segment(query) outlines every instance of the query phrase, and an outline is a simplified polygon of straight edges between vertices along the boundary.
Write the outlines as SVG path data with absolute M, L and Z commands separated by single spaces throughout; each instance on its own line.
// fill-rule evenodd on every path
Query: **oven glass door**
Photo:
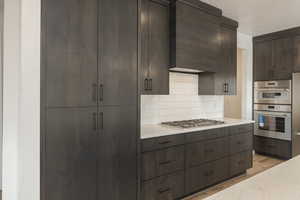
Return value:
M 255 92 L 255 103 L 263 103 L 282 104 L 291 104 L 291 99 L 290 90 L 282 89 L 272 90 L 274 89 L 256 89 Z
M 257 111 L 255 113 L 255 117 L 256 127 L 255 134 L 257 135 L 274 138 L 286 140 L 291 140 L 291 113 L 268 112 L 267 112 Z

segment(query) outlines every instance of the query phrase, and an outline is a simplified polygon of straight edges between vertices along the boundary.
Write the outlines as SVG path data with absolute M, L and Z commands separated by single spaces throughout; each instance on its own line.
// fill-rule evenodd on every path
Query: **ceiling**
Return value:
M 298 26 L 300 26 L 300 0 L 200 0 L 217 7 L 223 10 L 223 15 L 234 19 L 239 22 L 239 32 L 254 36 L 286 29 Z

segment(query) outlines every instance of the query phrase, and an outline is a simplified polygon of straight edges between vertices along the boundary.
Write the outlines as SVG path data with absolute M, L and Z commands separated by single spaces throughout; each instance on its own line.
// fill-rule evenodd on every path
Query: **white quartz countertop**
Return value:
M 220 119 L 213 119 L 216 120 L 220 120 L 226 122 L 223 124 L 208 126 L 206 126 L 194 128 L 181 128 L 173 127 L 165 125 L 157 124 L 142 125 L 141 128 L 141 139 L 155 138 L 156 137 L 166 136 L 179 134 L 193 132 L 206 130 L 219 128 L 232 126 L 246 124 L 254 123 L 255 122 L 250 120 L 234 119 L 227 118 L 224 118 Z
M 205 199 L 206 200 L 300 200 L 300 156 L 299 156 L 270 169 L 255 176 L 237 184 L 222 191 L 216 194 Z

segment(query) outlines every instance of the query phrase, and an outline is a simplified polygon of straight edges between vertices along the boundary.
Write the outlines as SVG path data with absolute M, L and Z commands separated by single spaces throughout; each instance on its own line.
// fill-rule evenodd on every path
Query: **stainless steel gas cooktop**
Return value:
M 166 122 L 162 122 L 162 125 L 172 126 L 176 127 L 185 128 L 193 128 L 197 127 L 210 126 L 215 125 L 224 124 L 224 121 L 211 120 L 207 119 L 195 119 L 193 120 L 188 120 L 178 121 Z

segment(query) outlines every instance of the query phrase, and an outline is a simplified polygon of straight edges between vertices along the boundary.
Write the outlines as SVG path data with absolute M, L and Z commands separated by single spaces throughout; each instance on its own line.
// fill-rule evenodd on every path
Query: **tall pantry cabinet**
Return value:
M 42 11 L 41 104 L 41 200 L 137 200 L 137 181 L 138 101 L 138 67 L 137 62 L 138 9 L 138 0 L 42 0 Z

